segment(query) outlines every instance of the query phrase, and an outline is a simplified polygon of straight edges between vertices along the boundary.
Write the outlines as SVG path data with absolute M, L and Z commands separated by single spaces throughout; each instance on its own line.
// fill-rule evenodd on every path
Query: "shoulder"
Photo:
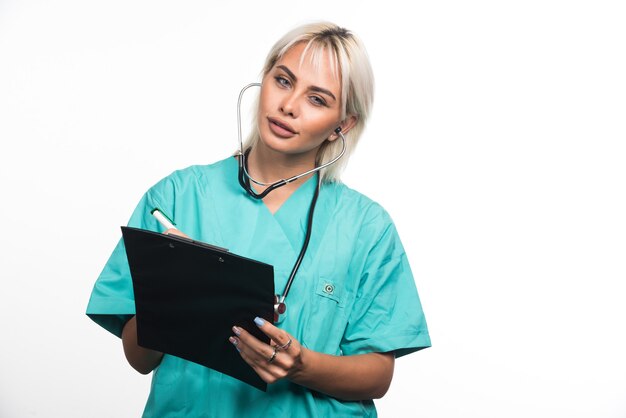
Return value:
M 377 220 L 383 220 L 387 222 L 392 222 L 388 213 L 381 204 L 373 200 L 367 196 L 351 188 L 343 183 L 338 182 L 328 184 L 327 187 L 332 189 L 332 193 L 336 199 L 338 212 L 344 213 L 346 215 L 352 217 L 356 217 L 366 222 L 371 222 Z
M 202 189 L 211 182 L 223 177 L 230 167 L 237 162 L 231 157 L 210 164 L 204 165 L 192 165 L 182 169 L 176 170 L 160 180 L 149 189 L 147 193 L 167 198 L 186 191 Z
M 392 218 L 382 205 L 363 194 L 355 190 L 340 182 L 330 183 L 326 185 L 334 201 L 335 206 L 334 211 L 334 216 L 339 220 L 355 227 L 361 236 L 370 236 L 370 239 L 375 239 L 394 227 Z

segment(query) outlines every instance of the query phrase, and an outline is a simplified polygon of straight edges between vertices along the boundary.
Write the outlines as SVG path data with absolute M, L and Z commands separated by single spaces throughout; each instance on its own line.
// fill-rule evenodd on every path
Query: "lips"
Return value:
M 293 136 L 298 133 L 288 124 L 278 119 L 272 118 L 273 117 L 268 117 L 269 126 L 271 131 L 276 135 L 283 138 L 288 138 Z

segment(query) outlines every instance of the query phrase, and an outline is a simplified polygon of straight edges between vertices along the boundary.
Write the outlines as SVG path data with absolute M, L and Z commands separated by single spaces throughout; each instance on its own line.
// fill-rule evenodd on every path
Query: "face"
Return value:
M 335 78 L 331 71 L 328 54 L 324 57 L 319 72 L 309 61 L 307 56 L 300 65 L 300 58 L 305 45 L 301 43 L 294 46 L 279 60 L 263 79 L 258 112 L 259 129 L 262 145 L 280 153 L 314 158 L 320 145 L 327 140 L 335 140 L 338 136 L 333 132 L 341 123 L 341 86 L 339 78 Z

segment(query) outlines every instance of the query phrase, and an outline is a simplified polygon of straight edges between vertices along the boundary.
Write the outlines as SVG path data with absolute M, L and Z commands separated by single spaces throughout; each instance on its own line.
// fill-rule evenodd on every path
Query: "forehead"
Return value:
M 329 46 L 315 42 L 301 42 L 288 49 L 276 63 L 275 66 L 284 65 L 288 67 L 299 79 L 310 80 L 316 79 L 320 82 L 324 82 L 326 88 L 335 87 L 340 90 L 341 80 L 341 76 L 338 63 L 337 56 Z

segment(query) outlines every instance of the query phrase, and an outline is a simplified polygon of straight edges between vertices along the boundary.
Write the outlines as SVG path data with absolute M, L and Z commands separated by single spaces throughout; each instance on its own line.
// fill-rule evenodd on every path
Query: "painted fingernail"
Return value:
M 239 327 L 235 326 L 234 327 L 233 325 L 232 330 L 235 334 L 235 335 L 240 336 L 241 332 L 241 329 Z
M 231 342 L 238 352 L 241 352 L 241 350 L 238 346 L 239 341 L 235 338 L 233 337 L 229 337 L 229 341 Z
M 263 319 L 259 317 L 256 317 L 254 320 L 255 324 L 260 327 L 262 327 L 265 323 L 266 321 Z

